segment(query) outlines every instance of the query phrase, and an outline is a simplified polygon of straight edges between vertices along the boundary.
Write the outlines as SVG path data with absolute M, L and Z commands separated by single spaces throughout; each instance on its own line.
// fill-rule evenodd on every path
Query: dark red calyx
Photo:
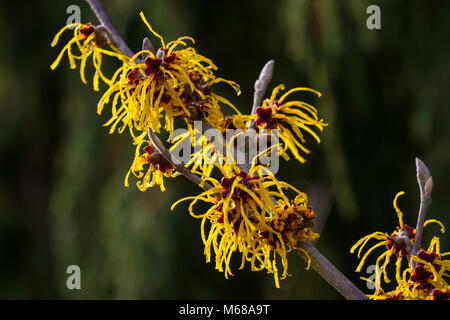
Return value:
M 154 147 L 150 145 L 149 145 L 145 147 L 144 150 L 148 155 L 151 155 L 153 153 L 154 149 Z
M 268 108 L 258 107 L 256 110 L 257 119 L 256 121 L 256 125 L 259 126 L 266 124 L 267 128 L 271 128 L 275 127 L 276 123 L 276 119 L 273 118 L 273 113 L 271 108 L 269 106 Z
M 135 69 L 128 72 L 127 77 L 130 83 L 136 84 L 141 80 L 142 76 L 139 72 L 138 69 Z
M 419 283 L 419 287 L 422 289 L 428 289 L 433 288 L 433 285 L 427 281 L 433 276 L 433 273 L 427 270 L 426 270 L 424 266 L 420 264 L 417 264 L 414 270 L 414 272 L 411 276 L 411 281 L 416 282 L 414 283 Z
M 436 271 L 439 271 L 441 267 L 441 265 L 436 263 L 432 263 L 437 259 L 440 259 L 440 256 L 437 254 L 433 252 L 430 252 L 430 253 L 423 250 L 420 250 L 417 255 L 419 259 L 423 260 L 432 264 Z M 418 261 L 417 265 L 423 266 L 423 264 L 419 262 Z
M 435 300 L 449 300 L 450 298 L 450 291 L 447 291 L 445 292 L 438 289 L 434 289 L 432 293 L 434 301 Z
M 222 197 L 224 198 L 231 192 L 231 188 L 233 183 L 238 176 L 242 178 L 243 179 L 239 182 L 242 184 L 247 188 L 251 190 L 252 188 L 253 190 L 253 185 L 251 181 L 259 179 L 258 177 L 252 177 L 246 173 L 242 171 L 237 174 L 239 175 L 233 174 L 230 178 L 224 177 L 222 178 L 221 183 L 221 184 L 223 188 Z M 233 193 L 232 198 L 236 200 L 240 199 L 242 197 L 247 197 L 248 195 L 243 191 L 241 189 L 235 188 L 234 192 Z
M 146 66 L 144 70 L 147 75 L 149 75 L 153 74 L 156 78 L 160 78 L 163 77 L 164 74 L 160 67 L 162 64 L 162 59 L 156 58 L 147 57 L 144 62 Z
M 235 176 L 228 178 L 227 177 L 223 177 L 221 181 L 221 185 L 223 188 L 224 189 L 222 193 L 222 197 L 224 198 L 228 195 L 231 190 L 231 187 L 235 179 Z
M 87 26 L 79 29 L 79 33 L 85 37 L 83 38 L 86 38 L 95 31 L 93 26 L 89 24 Z
M 432 263 L 435 259 L 439 257 L 436 253 L 432 252 L 428 253 L 428 252 L 421 250 L 423 251 L 419 251 L 418 254 L 419 259 L 426 261 L 430 263 Z
M 163 62 L 164 64 L 168 64 L 173 63 L 176 58 L 176 54 L 174 53 L 172 53 L 168 56 L 164 57 Z

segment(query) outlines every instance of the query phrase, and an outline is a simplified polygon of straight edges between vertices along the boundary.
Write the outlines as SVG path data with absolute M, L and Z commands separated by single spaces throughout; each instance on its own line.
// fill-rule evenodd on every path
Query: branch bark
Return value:
M 333 287 L 343 296 L 348 300 L 368 300 L 367 296 L 358 288 L 327 259 L 310 241 L 306 241 L 299 246 L 308 253 L 311 259 L 311 264 L 314 269 Z M 305 259 L 304 255 L 299 251 L 295 252 Z
M 161 154 L 164 158 L 167 161 L 175 167 L 177 171 L 196 184 L 206 190 L 207 190 L 213 187 L 207 182 L 203 182 L 203 185 L 201 184 L 202 180 L 199 176 L 195 174 L 183 165 L 180 161 L 174 162 L 171 154 L 164 145 L 151 128 L 148 128 L 148 136 L 150 140 L 154 146 Z
M 428 208 L 432 202 L 431 195 L 433 184 L 433 180 L 430 171 L 423 161 L 416 157 L 416 165 L 417 179 L 420 191 L 420 206 L 419 210 L 413 249 L 412 248 L 411 256 L 416 256 L 421 247 L 423 231 L 424 224 Z M 414 269 L 415 267 L 416 261 L 411 260 L 411 264 Z
M 101 24 L 106 28 L 109 32 L 110 41 L 115 45 L 117 49 L 127 56 L 132 57 L 134 54 L 132 50 L 128 46 L 123 39 L 122 39 L 107 15 L 102 6 L 98 0 L 85 0 L 89 5 Z
M 252 114 L 256 114 L 256 108 L 261 105 L 261 103 L 268 85 L 272 78 L 273 74 L 274 67 L 275 61 L 270 59 L 264 66 L 261 71 L 259 76 L 254 85 L 254 93 L 252 109 Z M 249 127 L 252 127 L 254 123 L 253 119 L 249 124 Z

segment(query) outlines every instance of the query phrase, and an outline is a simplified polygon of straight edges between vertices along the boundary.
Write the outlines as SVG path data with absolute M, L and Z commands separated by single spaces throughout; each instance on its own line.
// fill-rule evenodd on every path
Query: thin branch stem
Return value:
M 252 114 L 255 114 L 258 106 L 261 106 L 261 103 L 268 85 L 271 80 L 273 73 L 275 61 L 273 60 L 269 60 L 262 69 L 258 78 L 255 82 L 254 89 L 254 93 L 252 109 Z M 249 123 L 249 127 L 253 126 L 254 121 L 253 120 Z
M 175 167 L 177 171 L 196 184 L 206 190 L 207 190 L 213 187 L 210 184 L 204 181 L 202 186 L 202 181 L 201 177 L 200 177 L 184 166 L 184 164 L 180 161 L 176 161 L 176 164 L 173 160 L 173 156 L 167 149 L 151 128 L 148 128 L 148 135 L 150 140 L 154 146 L 161 154 L 165 160 Z
M 300 247 L 307 252 L 310 257 L 312 267 L 333 287 L 344 297 L 349 300 L 368 300 L 367 296 L 358 288 L 344 275 L 309 241 L 304 241 L 306 242 L 301 243 Z M 300 251 L 296 251 L 296 253 L 306 260 L 306 258 Z
M 117 31 L 114 27 L 108 16 L 104 10 L 102 6 L 98 0 L 85 0 L 89 5 L 101 24 L 109 31 L 110 40 L 117 48 L 120 51 L 124 54 L 130 57 L 134 55 L 133 51 L 129 48 L 125 41 L 121 38 Z
M 416 162 L 417 180 L 419 185 L 420 193 L 420 206 L 419 210 L 413 249 L 412 248 L 411 256 L 416 256 L 421 247 L 422 243 L 423 228 L 426 216 L 429 207 L 432 201 L 431 196 L 432 189 L 433 183 L 432 177 L 430 171 L 423 161 L 416 157 Z M 413 269 L 415 266 L 415 261 L 412 260 L 411 262 Z

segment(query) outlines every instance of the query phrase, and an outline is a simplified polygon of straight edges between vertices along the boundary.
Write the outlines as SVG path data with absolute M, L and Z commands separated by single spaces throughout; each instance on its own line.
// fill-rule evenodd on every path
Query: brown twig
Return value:
M 101 24 L 109 31 L 109 39 L 116 47 L 120 51 L 127 56 L 131 57 L 135 54 L 133 52 L 123 40 L 120 36 L 117 31 L 114 27 L 99 1 L 97 0 L 85 0 L 89 5 Z
M 206 190 L 207 190 L 213 187 L 208 183 L 203 181 L 202 185 L 202 179 L 187 168 L 179 161 L 174 162 L 173 156 L 167 149 L 158 137 L 150 127 L 148 130 L 148 136 L 153 145 L 161 154 L 165 160 L 175 167 L 177 171 L 196 184 Z
M 311 260 L 311 264 L 314 269 L 332 286 L 344 297 L 349 300 L 368 300 L 367 296 L 358 288 L 329 261 L 310 241 L 306 241 L 301 243 L 300 247 L 308 253 Z M 300 251 L 296 251 L 296 253 L 306 260 L 306 258 Z

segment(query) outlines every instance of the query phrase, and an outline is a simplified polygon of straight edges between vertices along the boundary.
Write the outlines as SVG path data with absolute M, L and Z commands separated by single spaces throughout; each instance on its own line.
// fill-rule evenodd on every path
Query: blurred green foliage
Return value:
M 323 253 L 366 292 L 365 283 L 353 272 L 358 260 L 348 252 L 351 245 L 362 236 L 376 230 L 392 232 L 397 222 L 391 201 L 398 190 L 407 191 L 398 203 L 405 213 L 405 222 L 415 226 L 419 202 L 418 188 L 415 179 L 414 156 L 423 159 L 434 175 L 433 203 L 428 216 L 440 219 L 449 227 L 448 210 L 450 206 L 450 95 L 447 87 L 450 82 L 449 1 L 436 1 L 296 0 L 264 1 L 110 0 L 103 3 L 112 20 L 132 49 L 137 50 L 148 31 L 137 15 L 142 10 L 155 28 L 167 39 L 189 34 L 196 39 L 196 49 L 219 65 L 218 75 L 239 82 L 243 93 L 235 98 L 230 90 L 222 92 L 244 112 L 251 110 L 253 84 L 261 68 L 268 59 L 276 59 L 275 75 L 269 90 L 282 81 L 287 87 L 309 86 L 324 93 L 320 100 L 312 100 L 329 124 L 324 132 L 322 145 L 314 146 L 306 164 L 282 163 L 281 178 L 302 189 L 313 192 L 325 188 L 332 196 L 331 213 L 317 245 Z M 96 115 L 96 105 L 100 95 L 81 83 L 77 71 L 70 70 L 66 60 L 52 73 L 49 66 L 62 47 L 50 48 L 51 37 L 65 24 L 67 6 L 75 3 L 81 7 L 82 22 L 97 21 L 84 1 L 45 1 L 36 2 L 0 2 L 0 150 L 1 154 L 0 193 L 0 298 L 96 298 L 148 299 L 171 298 L 327 299 L 342 298 L 314 271 L 304 271 L 305 263 L 291 254 L 289 270 L 293 275 L 276 288 L 270 275 L 242 270 L 229 280 L 205 262 L 199 231 L 200 223 L 189 216 L 182 205 L 170 213 L 170 205 L 179 198 L 196 192 L 195 186 L 181 178 L 166 183 L 167 191 L 163 193 L 156 189 L 141 194 L 136 187 L 124 188 L 123 179 L 133 159 L 133 147 L 126 135 L 111 135 L 101 126 L 108 117 Z M 82 291 L 66 289 L 66 267 L 72 264 L 80 265 L 82 274 Z M 371 4 L 381 5 L 382 30 L 368 30 L 366 8 Z M 439 231 L 432 225 L 425 233 L 426 240 Z M 443 250 L 450 250 L 448 235 L 442 237 Z M 105 63 L 106 70 L 112 71 L 115 65 Z

